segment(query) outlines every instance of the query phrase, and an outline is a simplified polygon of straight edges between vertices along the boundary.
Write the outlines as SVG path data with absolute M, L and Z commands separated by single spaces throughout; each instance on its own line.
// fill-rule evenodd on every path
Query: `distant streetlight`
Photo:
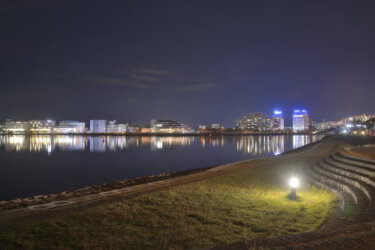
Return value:
M 299 188 L 300 183 L 299 179 L 295 177 L 292 177 L 291 179 L 290 177 L 289 184 L 291 188 L 291 191 L 289 195 L 288 194 L 288 198 L 292 200 L 296 200 L 297 198 L 297 191 L 296 193 L 298 186 Z

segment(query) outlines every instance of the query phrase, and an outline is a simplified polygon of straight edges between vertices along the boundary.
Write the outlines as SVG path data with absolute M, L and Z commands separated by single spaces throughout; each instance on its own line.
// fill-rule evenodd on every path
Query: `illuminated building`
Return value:
M 106 129 L 107 134 L 108 133 L 117 133 L 117 131 L 116 120 L 112 120 L 114 121 L 108 121 Z
M 126 124 L 116 124 L 116 120 L 112 121 L 109 121 L 107 125 L 107 133 L 126 133 L 127 131 L 127 129 L 128 125 Z
M 59 126 L 54 127 L 53 132 L 56 134 L 66 134 L 83 133 L 86 131 L 86 127 L 84 122 L 74 121 L 61 121 L 60 123 L 59 121 Z
M 214 123 L 216 124 L 206 125 L 199 125 L 198 130 L 201 133 L 217 133 L 222 132 L 224 131 L 224 127 L 219 124 L 220 123 Z
M 29 132 L 29 122 L 25 121 L 18 121 L 6 120 L 5 125 L 5 131 L 6 133 L 17 134 L 24 134 Z
M 68 120 L 69 121 L 60 121 L 59 124 L 60 127 L 74 128 L 76 133 L 84 133 L 86 130 L 86 126 L 85 122 L 76 121 L 72 121 Z
M 125 133 L 127 132 L 128 124 L 117 124 L 117 129 L 118 133 Z
M 271 126 L 273 131 L 280 131 L 284 130 L 284 119 L 283 112 L 278 110 L 275 110 L 273 114 L 272 120 L 272 124 Z
M 212 124 L 211 127 L 213 129 L 220 129 L 221 127 L 219 123 L 215 124 Z
M 126 130 L 127 130 L 128 133 L 138 133 L 140 129 L 139 127 L 132 126 L 128 126 Z
M 29 122 L 29 127 L 30 133 L 35 134 L 51 134 L 53 131 L 54 126 L 55 128 L 55 121 L 51 120 L 32 120 L 30 121 Z
M 188 133 L 192 132 L 192 129 L 185 125 L 177 121 L 169 120 L 151 120 L 151 132 L 154 133 Z
M 90 120 L 90 132 L 93 133 L 106 133 L 107 131 L 107 120 Z
M 309 118 L 308 114 L 306 110 L 294 110 L 293 117 L 293 130 L 294 132 L 305 131 L 309 129 Z
M 0 133 L 6 132 L 5 131 L 5 124 L 1 124 L 0 122 Z
M 257 132 L 271 131 L 271 125 L 272 121 L 266 114 L 260 113 L 253 113 L 255 114 L 250 114 L 242 118 L 237 120 L 237 127 L 242 130 Z
M 320 130 L 327 130 L 331 128 L 333 128 L 339 126 L 337 123 L 338 122 L 330 121 L 325 121 L 323 122 L 317 123 L 317 129 Z
M 137 131 L 139 131 L 139 133 L 152 133 L 152 129 L 150 128 L 141 128 Z

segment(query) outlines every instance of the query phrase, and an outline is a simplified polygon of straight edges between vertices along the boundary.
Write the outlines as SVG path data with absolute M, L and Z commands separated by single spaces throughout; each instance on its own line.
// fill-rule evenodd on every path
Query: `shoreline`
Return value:
M 0 211 L 5 210 L 10 210 L 19 208 L 23 208 L 31 206 L 40 205 L 51 202 L 62 201 L 71 198 L 77 198 L 101 193 L 142 184 L 145 184 L 177 177 L 179 177 L 199 173 L 219 166 L 213 166 L 209 167 L 199 168 L 185 170 L 174 172 L 166 173 L 162 173 L 155 175 L 144 176 L 128 179 L 120 180 L 106 183 L 97 184 L 71 190 L 68 190 L 56 193 L 35 195 L 21 198 L 16 198 L 8 200 L 0 200 Z
M 266 156 L 268 157 L 254 158 L 219 165 L 200 168 L 195 168 L 179 171 L 167 173 L 163 173 L 152 175 L 120 180 L 106 183 L 102 183 L 75 189 L 63 191 L 62 192 L 46 194 L 41 194 L 20 198 L 15 198 L 8 200 L 0 200 L 0 211 L 10 210 L 24 208 L 31 206 L 36 206 L 48 203 L 62 201 L 71 198 L 80 198 L 89 195 L 95 195 L 104 192 L 110 192 L 115 190 L 134 186 L 142 184 L 146 184 L 178 177 L 191 175 L 203 172 L 211 169 L 223 167 L 229 165 L 233 165 L 253 160 L 262 159 L 272 159 L 278 156 Z M 299 148 L 293 149 L 284 152 L 279 156 L 289 155 L 289 154 L 302 152 L 324 141 L 322 139 L 315 142 L 310 143 Z
M 50 133 L 32 134 L 28 133 L 12 134 L 6 133 L 0 134 L 0 136 L 16 136 L 20 135 L 25 136 L 83 136 L 87 137 L 91 136 L 95 137 L 96 136 L 128 136 L 130 137 L 135 136 L 154 137 L 152 136 L 163 137 L 184 137 L 184 136 L 188 137 L 207 136 L 211 137 L 220 136 L 276 136 L 283 135 L 287 136 L 300 135 L 312 136 L 317 135 L 322 135 L 325 133 L 318 133 L 314 134 L 309 132 L 297 133 L 286 133 L 288 132 L 283 133 L 279 132 L 280 133 L 268 133 L 246 132 L 226 132 L 222 133 L 64 133 L 66 134 L 58 133 Z

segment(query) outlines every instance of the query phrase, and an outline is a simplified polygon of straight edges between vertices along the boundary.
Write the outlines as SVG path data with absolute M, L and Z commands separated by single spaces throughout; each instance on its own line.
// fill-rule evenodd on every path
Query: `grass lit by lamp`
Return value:
M 303 189 L 299 191 L 299 202 L 289 202 L 288 197 L 288 188 L 283 185 L 283 180 L 279 179 L 281 169 L 265 167 L 234 172 L 206 180 L 177 187 L 128 200 L 86 209 L 81 211 L 65 213 L 58 216 L 42 220 L 32 220 L 27 223 L 0 231 L 0 244 L 6 248 L 18 247 L 45 248 L 119 248 L 134 249 L 155 248 L 166 249 L 203 247 L 229 243 L 245 239 L 262 238 L 272 236 L 310 231 L 316 229 L 327 219 L 336 198 L 328 192 L 314 188 L 310 189 Z

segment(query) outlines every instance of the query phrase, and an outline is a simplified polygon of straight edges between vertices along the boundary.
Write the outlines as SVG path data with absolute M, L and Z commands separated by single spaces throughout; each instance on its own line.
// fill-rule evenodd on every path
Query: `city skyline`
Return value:
M 168 118 L 183 121 L 194 126 L 203 123 L 209 124 L 220 121 L 226 126 L 232 126 L 235 119 L 249 113 L 276 109 L 291 110 L 297 107 L 307 108 L 312 116 L 324 120 L 337 120 L 354 114 L 371 113 L 375 102 L 371 95 L 375 90 L 373 69 L 375 54 L 374 45 L 375 33 L 368 32 L 375 23 L 374 3 L 370 1 L 315 1 L 311 2 L 291 1 L 237 1 L 235 5 L 224 1 L 191 1 L 185 2 L 165 1 L 161 3 L 150 1 L 120 1 L 109 4 L 98 1 L 43 1 L 25 1 L 15 0 L 0 3 L 1 22 L 0 77 L 2 88 L 0 94 L 0 114 L 5 120 L 8 116 L 18 120 L 68 118 L 74 120 L 104 119 L 123 118 L 136 124 L 154 118 Z
M 308 112 L 309 118 L 315 122 L 321 123 L 328 122 L 337 122 L 344 121 L 350 119 L 356 119 L 363 120 L 362 116 L 367 119 L 374 118 L 375 116 L 374 114 L 365 114 L 363 113 L 345 117 L 335 120 L 320 119 L 315 117 L 311 117 L 311 114 L 305 109 L 295 109 L 288 112 L 284 112 L 284 110 L 279 109 L 275 109 L 270 112 L 250 112 L 245 114 L 245 116 L 255 114 L 261 114 L 266 115 L 270 117 L 275 117 L 279 116 L 283 118 L 283 126 L 291 128 L 293 127 L 293 118 L 296 111 L 299 112 L 299 111 Z M 0 118 L 0 126 L 1 122 L 10 121 L 16 121 L 27 122 L 35 120 L 41 121 L 78 122 L 82 122 L 88 125 L 89 128 L 90 123 L 93 119 L 86 120 L 80 119 L 75 120 L 63 119 L 50 119 L 52 118 L 38 119 L 33 118 L 30 120 L 23 120 L 10 118 L 4 119 Z M 136 122 L 132 122 L 126 119 L 119 119 L 114 118 L 110 119 L 97 119 L 110 122 L 118 122 L 136 126 L 149 126 L 154 119 L 150 119 L 147 121 Z M 196 124 L 191 124 L 183 122 L 192 127 L 199 127 L 203 125 L 218 124 L 224 125 L 221 121 L 217 120 L 212 123 L 205 123 L 199 122 Z M 230 125 L 224 127 L 230 128 L 234 128 L 238 126 L 238 118 Z M 158 120 L 168 120 L 177 121 L 169 117 Z

